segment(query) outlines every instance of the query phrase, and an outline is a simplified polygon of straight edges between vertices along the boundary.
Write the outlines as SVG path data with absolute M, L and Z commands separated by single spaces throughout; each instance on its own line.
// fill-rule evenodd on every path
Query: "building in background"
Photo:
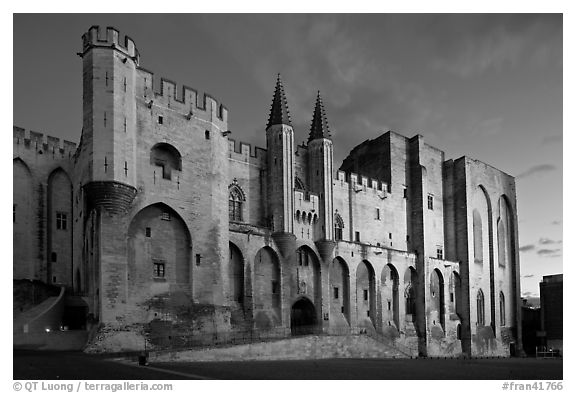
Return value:
M 552 275 L 544 276 L 540 284 L 541 326 L 541 330 L 545 339 L 547 349 L 552 349 L 559 350 L 562 354 L 563 346 L 563 274 Z
M 354 147 L 338 171 L 334 168 L 332 139 L 321 95 L 310 105 L 312 122 L 309 130 L 295 130 L 291 123 L 283 83 L 278 75 L 265 133 L 266 150 L 235 141 L 229 138 L 228 109 L 211 97 L 164 79 L 153 85 L 153 73 L 140 66 L 140 54 L 131 38 L 121 40 L 116 29 L 92 27 L 83 37 L 83 125 L 79 145 L 14 127 L 14 265 L 15 293 L 21 288 L 15 313 L 15 336 L 22 340 L 64 324 L 92 331 L 89 346 L 110 350 L 140 349 L 144 340 L 155 346 L 173 337 L 220 332 L 273 331 L 288 335 L 315 333 L 354 334 L 361 332 L 380 335 L 425 356 L 490 356 L 517 353 L 521 348 L 518 241 L 515 180 L 507 174 L 473 158 L 446 159 L 444 152 L 425 143 L 421 134 L 408 138 L 392 131 Z M 26 301 L 30 280 L 64 288 L 59 296 L 46 297 L 61 316 L 34 315 L 34 302 Z M 294 144 L 295 134 L 308 134 L 308 143 Z

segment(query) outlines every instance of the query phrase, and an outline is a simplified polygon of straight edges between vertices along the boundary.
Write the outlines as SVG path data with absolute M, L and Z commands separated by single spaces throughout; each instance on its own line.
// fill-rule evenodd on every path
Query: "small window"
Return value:
M 380 209 L 378 208 L 376 208 L 376 220 L 380 220 Z
M 360 232 L 356 231 L 355 234 L 355 240 L 356 242 L 360 242 Z
M 162 125 L 163 123 L 163 116 L 158 116 L 158 124 Z
M 429 210 L 433 210 L 433 203 L 434 199 L 433 195 L 428 195 L 427 199 L 428 207 Z
M 392 233 L 389 233 L 389 239 L 392 239 Z
M 407 188 L 403 188 L 403 198 L 407 199 L 408 195 Z
M 363 295 L 364 301 L 367 301 L 368 299 L 368 290 L 364 289 L 366 290 L 363 290 Z
M 56 214 L 56 228 L 59 230 L 67 230 L 67 215 L 68 214 L 59 212 L 57 213 Z
M 151 229 L 150 227 L 146 227 L 145 230 L 145 236 L 147 237 L 151 237 Z
M 171 221 L 171 217 L 169 212 L 163 212 L 161 216 L 161 220 L 167 221 Z
M 272 282 L 272 294 L 278 294 L 279 292 L 279 288 L 278 281 L 274 280 Z
M 453 303 L 454 301 L 454 293 L 450 293 L 450 302 Z
M 165 276 L 165 263 L 163 262 L 154 262 L 153 267 L 153 276 L 156 278 L 164 278 Z
M 337 287 L 335 287 L 333 288 L 334 292 L 334 299 L 338 299 L 339 297 L 339 288 Z
M 52 252 L 51 255 L 51 262 L 57 262 L 57 254 L 56 252 Z
M 200 266 L 201 262 L 201 254 L 196 254 L 196 265 L 199 266 Z
M 391 310 L 391 301 L 389 301 L 387 302 L 388 310 Z
M 17 205 L 15 204 L 13 204 L 13 223 L 17 222 L 16 221 L 16 209 Z
M 205 132 L 205 139 L 208 140 L 210 139 L 210 132 L 211 131 L 207 130 Z
M 443 256 L 443 248 L 439 246 L 437 248 L 437 259 L 444 259 Z

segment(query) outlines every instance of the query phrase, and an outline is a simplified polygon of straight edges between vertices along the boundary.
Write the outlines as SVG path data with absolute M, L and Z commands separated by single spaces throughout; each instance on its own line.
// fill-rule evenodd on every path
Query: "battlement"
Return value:
M 91 48 L 96 47 L 107 47 L 119 50 L 131 58 L 138 65 L 140 61 L 140 56 L 133 40 L 129 37 L 125 35 L 123 42 L 119 39 L 120 35 L 119 31 L 113 27 L 106 27 L 106 30 L 100 28 L 100 26 L 91 26 L 87 33 L 83 34 L 82 38 L 83 44 L 82 55 Z
M 352 188 L 356 192 L 377 192 L 381 198 L 385 198 L 387 193 L 389 193 L 388 188 L 388 183 L 384 182 L 378 180 L 373 178 L 369 178 L 352 172 L 345 172 L 339 170 L 337 173 L 336 179 L 340 185 L 344 188 Z
M 316 193 L 299 190 L 294 190 L 295 210 L 302 211 L 302 212 L 307 211 L 314 213 L 316 213 L 320 206 L 319 201 L 319 197 Z
M 229 157 L 242 161 L 246 161 L 249 159 L 256 159 L 251 161 L 265 162 L 266 158 L 267 150 L 263 148 L 256 146 L 252 148 L 251 144 L 229 138 Z
M 149 105 L 152 105 L 160 103 L 171 109 L 183 111 L 189 116 L 194 116 L 197 111 L 206 112 L 210 110 L 213 118 L 217 118 L 223 122 L 227 122 L 228 116 L 228 109 L 222 104 L 217 101 L 214 97 L 207 93 L 200 94 L 197 90 L 186 85 L 179 86 L 177 83 L 169 79 L 161 77 L 159 79 L 154 77 L 154 73 L 141 67 L 137 67 L 141 74 L 145 74 L 142 95 Z
M 77 144 L 72 142 L 40 133 L 14 126 L 13 129 L 13 141 L 14 145 L 22 145 L 27 149 L 34 149 L 37 154 L 46 154 L 44 153 L 58 154 L 62 157 L 72 157 L 77 149 Z

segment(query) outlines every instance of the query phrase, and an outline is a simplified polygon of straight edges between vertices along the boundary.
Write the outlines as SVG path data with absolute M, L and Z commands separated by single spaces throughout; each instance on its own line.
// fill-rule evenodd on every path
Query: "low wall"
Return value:
M 407 356 L 365 335 L 354 336 L 310 336 L 299 338 L 293 338 L 270 342 L 240 345 L 222 348 L 217 348 L 172 352 L 153 352 L 148 359 L 152 362 L 175 361 L 230 361 L 253 360 L 286 360 L 309 359 L 346 358 L 406 358 Z

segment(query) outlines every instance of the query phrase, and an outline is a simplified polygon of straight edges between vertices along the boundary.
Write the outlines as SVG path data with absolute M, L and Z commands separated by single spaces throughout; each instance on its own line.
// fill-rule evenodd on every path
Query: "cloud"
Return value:
M 525 252 L 530 251 L 535 249 L 535 245 L 527 245 L 519 247 L 519 251 L 521 252 Z
M 539 244 L 545 245 L 550 244 L 558 244 L 562 243 L 562 240 L 554 240 L 546 238 L 540 238 L 539 240 Z
M 524 275 L 523 278 L 531 278 L 535 276 L 532 274 L 528 274 L 530 275 Z
M 541 249 L 537 251 L 537 254 L 541 256 L 557 256 L 561 255 L 561 249 Z
M 474 17 L 470 16 L 462 17 L 458 23 L 452 23 L 448 26 L 444 36 L 440 37 L 436 43 L 438 47 L 437 56 L 431 63 L 432 68 L 445 71 L 466 78 L 483 74 L 490 70 L 501 71 L 508 68 L 513 68 L 521 64 L 542 68 L 562 65 L 562 23 L 560 18 L 554 18 L 527 16 L 511 16 L 501 15 L 492 17 L 478 16 Z M 453 34 L 449 35 L 450 30 Z
M 562 220 L 555 220 L 550 223 L 553 225 L 560 225 L 562 224 Z
M 547 164 L 543 164 L 541 165 L 537 165 L 532 167 L 516 176 L 517 180 L 518 179 L 524 178 L 538 173 L 553 171 L 557 168 L 553 165 Z

